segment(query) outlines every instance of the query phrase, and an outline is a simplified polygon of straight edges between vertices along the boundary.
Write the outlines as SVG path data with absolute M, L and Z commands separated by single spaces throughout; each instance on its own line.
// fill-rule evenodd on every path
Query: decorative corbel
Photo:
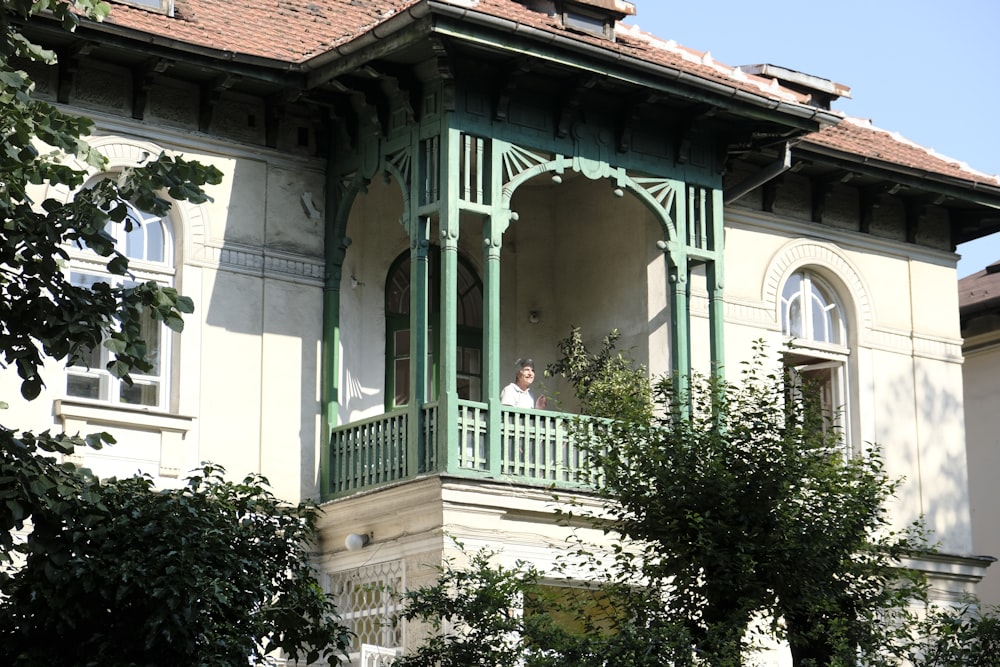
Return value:
M 236 76 L 228 73 L 219 76 L 201 87 L 199 118 L 199 130 L 203 132 L 208 132 L 211 126 L 215 107 L 221 97 L 223 91 L 233 86 L 237 80 Z
M 143 120 L 148 101 L 148 95 L 158 75 L 164 73 L 173 65 L 172 61 L 160 58 L 156 58 L 149 61 L 142 66 L 132 69 L 132 117 L 137 120 Z
M 585 94 L 597 84 L 598 80 L 596 76 L 582 78 L 577 80 L 573 88 L 567 96 L 560 112 L 556 133 L 559 138 L 564 138 L 568 135 L 572 128 L 575 116 L 577 111 L 582 104 Z
M 83 42 L 70 49 L 58 53 L 57 101 L 64 104 L 69 103 L 75 81 L 75 76 L 79 68 L 80 61 L 91 53 L 94 47 L 93 43 Z
M 509 109 L 511 97 L 525 75 L 531 72 L 531 63 L 526 57 L 521 57 L 514 61 L 509 69 L 506 78 L 497 95 L 494 116 L 495 120 L 500 121 L 506 121 L 509 116 Z

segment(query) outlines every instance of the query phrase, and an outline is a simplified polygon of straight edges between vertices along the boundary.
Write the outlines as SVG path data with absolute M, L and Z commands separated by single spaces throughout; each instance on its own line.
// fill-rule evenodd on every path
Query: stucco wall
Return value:
M 1000 531 L 998 527 L 1000 512 L 1000 495 L 997 491 L 996 471 L 1000 469 L 1000 433 L 997 411 L 1000 404 L 1000 383 L 996 382 L 1000 374 L 1000 339 L 995 331 L 992 335 L 981 336 L 966 342 L 975 348 L 966 353 L 963 376 L 964 386 L 969 480 L 973 533 L 973 547 L 976 554 L 1000 557 Z M 1000 567 L 994 564 L 979 585 L 977 592 L 985 604 L 1000 605 Z
M 795 270 L 807 269 L 821 275 L 833 286 L 846 311 L 851 351 L 848 365 L 851 433 L 856 449 L 869 442 L 880 445 L 890 475 L 905 478 L 899 492 L 894 518 L 898 528 L 923 515 L 943 550 L 966 555 L 972 551 L 962 410 L 961 341 L 959 337 L 953 255 L 894 241 L 880 241 L 865 235 L 831 230 L 825 239 L 816 239 L 815 230 L 782 216 L 731 211 L 727 219 L 726 282 L 726 363 L 731 380 L 738 374 L 739 362 L 747 358 L 753 339 L 767 339 L 774 359 L 782 349 L 778 304 L 782 282 Z
M 173 486 L 203 460 L 223 464 L 234 479 L 252 472 L 265 472 L 279 496 L 293 501 L 316 494 L 319 438 L 318 377 L 321 318 L 323 163 L 272 151 L 171 132 L 96 114 L 99 131 L 92 143 L 109 157 L 111 170 L 136 163 L 145 151 L 154 155 L 163 150 L 218 167 L 223 173 L 223 183 L 205 188 L 214 200 L 202 205 L 176 204 L 170 215 L 176 251 L 174 284 L 195 302 L 195 312 L 185 318 L 185 333 L 169 336 L 172 361 L 167 404 L 162 408 L 137 408 L 65 397 L 65 383 L 60 365 L 50 363 L 45 392 L 33 403 L 14 400 L 11 409 L 18 426 L 87 432 L 107 430 L 120 442 L 99 452 L 80 450 L 75 460 L 102 475 L 152 474 L 160 486 Z M 17 380 L 4 372 L 2 381 L 8 397 L 17 393 Z M 70 192 L 52 191 L 44 195 L 69 198 Z

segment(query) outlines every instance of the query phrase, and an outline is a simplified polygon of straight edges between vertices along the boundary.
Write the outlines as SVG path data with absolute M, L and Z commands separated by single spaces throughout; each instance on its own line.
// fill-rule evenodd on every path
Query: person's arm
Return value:
M 517 398 L 516 392 L 513 391 L 511 385 L 507 384 L 501 391 L 500 400 L 501 404 L 511 406 L 516 406 Z
M 540 395 L 535 402 L 535 409 L 546 409 L 547 400 L 544 395 Z

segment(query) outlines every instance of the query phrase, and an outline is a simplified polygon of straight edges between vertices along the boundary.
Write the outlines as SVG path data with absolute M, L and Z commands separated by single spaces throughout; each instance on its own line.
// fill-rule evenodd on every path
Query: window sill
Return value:
M 117 404 L 111 404 L 60 399 L 54 402 L 55 415 L 63 420 L 81 421 L 91 424 L 99 424 L 161 431 L 166 430 L 185 433 L 193 428 L 194 417 L 171 414 L 155 408 Z
M 158 474 L 164 477 L 177 478 L 194 453 L 189 449 L 195 445 L 186 437 L 194 428 L 195 417 L 171 414 L 154 408 L 123 405 L 116 405 L 78 400 L 59 399 L 54 402 L 54 414 L 61 421 L 65 433 L 85 433 L 98 428 L 110 428 L 127 431 L 145 431 L 159 434 L 159 457 Z M 67 459 L 80 466 L 85 465 L 84 457 L 85 451 L 79 450 Z

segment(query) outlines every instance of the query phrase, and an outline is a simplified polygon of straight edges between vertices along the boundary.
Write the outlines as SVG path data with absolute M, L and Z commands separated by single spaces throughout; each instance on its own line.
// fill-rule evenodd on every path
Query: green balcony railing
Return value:
M 342 495 L 366 488 L 403 480 L 416 474 L 407 469 L 406 449 L 407 445 L 408 413 L 405 409 L 362 420 L 334 429 L 331 439 L 330 474 L 332 495 Z
M 336 497 L 412 478 L 418 475 L 450 471 L 454 474 L 497 479 L 528 484 L 555 484 L 561 486 L 578 486 L 578 475 L 587 459 L 573 438 L 571 427 L 580 416 L 556 412 L 502 406 L 496 445 L 491 448 L 488 404 L 459 400 L 458 419 L 454 430 L 440 428 L 437 403 L 426 404 L 422 410 L 422 427 L 417 438 L 412 438 L 409 420 L 412 413 L 405 408 L 338 427 L 333 431 L 330 443 L 330 496 Z

